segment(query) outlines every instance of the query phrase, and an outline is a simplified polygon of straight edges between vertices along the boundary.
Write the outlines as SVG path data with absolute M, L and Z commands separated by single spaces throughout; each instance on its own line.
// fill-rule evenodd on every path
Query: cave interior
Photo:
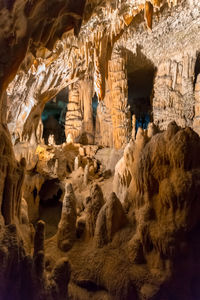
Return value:
M 0 206 L 0 300 L 200 300 L 200 67 L 200 2 L 196 0 L 76 0 L 0 1 Z

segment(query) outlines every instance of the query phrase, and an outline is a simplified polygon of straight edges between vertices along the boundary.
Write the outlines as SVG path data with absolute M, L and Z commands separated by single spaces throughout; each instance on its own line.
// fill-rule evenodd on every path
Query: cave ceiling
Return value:
M 7 121 L 11 134 L 14 130 L 20 136 L 20 140 L 29 140 L 33 130 L 32 126 L 33 120 L 38 119 L 38 124 L 44 105 L 64 88 L 80 80 L 90 78 L 93 82 L 93 90 L 97 95 L 99 100 L 103 100 L 105 95 L 105 85 L 108 69 L 108 62 L 114 52 L 122 51 L 127 59 L 127 70 L 130 75 L 137 67 L 141 68 L 141 62 L 152 67 L 152 62 L 149 57 L 153 59 L 155 65 L 161 58 L 161 47 L 156 47 L 162 38 L 159 28 L 163 28 L 167 34 L 177 28 L 174 24 L 178 14 L 188 12 L 189 2 L 185 1 L 162 1 L 158 0 L 146 1 L 139 0 L 135 1 L 130 0 L 122 1 L 77 1 L 54 1 L 50 4 L 45 1 L 27 2 L 17 0 L 8 5 L 2 3 L 2 26 L 3 30 L 1 36 L 1 76 L 2 92 L 7 86 L 8 104 Z M 190 21 L 189 17 L 183 19 L 183 31 Z M 152 44 L 156 45 L 155 49 L 151 51 Z M 4 26 L 7 17 L 9 21 Z M 194 22 L 194 27 L 199 25 Z M 182 37 L 180 32 L 180 41 Z M 168 23 L 169 29 L 167 33 Z

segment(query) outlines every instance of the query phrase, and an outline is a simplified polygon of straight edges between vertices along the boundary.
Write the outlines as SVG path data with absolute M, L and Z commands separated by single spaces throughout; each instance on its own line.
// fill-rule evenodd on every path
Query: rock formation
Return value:
M 100 210 L 103 205 L 104 201 L 103 196 L 101 189 L 98 185 L 94 185 L 96 186 L 93 186 L 91 192 L 91 196 L 86 203 L 86 226 L 87 232 L 91 238 L 92 237 L 94 236 L 97 218 L 98 215 Z
M 73 189 L 71 184 L 67 184 L 65 188 L 66 189 L 65 194 L 63 201 L 62 213 L 60 223 L 59 221 L 58 227 L 57 238 L 58 246 L 61 250 L 65 251 L 69 250 L 72 246 L 75 240 L 76 234 L 76 200 L 74 194 Z
M 22 300 L 113 299 L 196 300 L 200 298 L 200 240 L 199 235 L 200 221 L 200 136 L 199 110 L 200 96 L 200 44 L 199 39 L 200 5 L 198 0 L 117 0 L 49 1 L 13 0 L 15 1 L 0 1 L 0 171 L 0 300 Z M 56 103 L 58 95 L 62 98 L 61 114 L 44 120 L 44 112 L 47 102 Z
M 107 201 L 101 209 L 98 215 L 98 217 L 96 221 L 95 236 L 96 243 L 98 247 L 102 247 L 109 242 L 111 242 L 114 235 L 117 232 L 124 226 L 127 224 L 127 220 L 121 204 L 119 200 L 116 196 L 115 193 L 112 193 Z
M 95 0 L 85 6 L 92 16 L 89 20 L 86 12 L 84 16 L 86 21 L 81 28 L 78 38 L 74 37 L 71 32 L 67 33 L 57 43 L 53 51 L 43 47 L 35 53 L 28 56 L 22 65 L 21 69 L 7 90 L 9 106 L 7 117 L 8 125 L 14 141 L 18 140 L 23 141 L 33 139 L 40 143 L 40 137 L 38 133 L 40 125 L 40 116 L 46 102 L 55 96 L 62 89 L 69 85 L 71 91 L 69 97 L 70 99 L 75 92 L 77 99 L 76 104 L 69 101 L 69 112 L 67 112 L 66 129 L 73 131 L 75 135 L 86 134 L 88 143 L 92 143 L 95 135 L 96 142 L 106 145 L 120 147 L 120 143 L 125 146 L 128 137 L 131 133 L 131 120 L 127 96 L 131 97 L 131 92 L 134 96 L 141 94 L 142 84 L 142 76 L 147 78 L 147 88 L 152 98 L 150 108 L 153 114 L 151 118 L 162 128 L 166 129 L 167 124 L 174 119 L 175 115 L 179 115 L 178 124 L 182 126 L 193 126 L 195 103 L 195 99 L 193 91 L 193 82 L 197 83 L 194 69 L 198 70 L 198 39 L 194 38 L 195 42 L 191 48 L 191 41 L 195 34 L 199 19 L 198 4 L 194 1 L 186 1 L 182 5 L 175 1 L 176 9 L 172 6 L 168 16 L 168 7 L 164 1 L 151 1 L 144 5 L 143 1 L 134 6 L 132 2 L 128 0 L 116 7 L 114 3 L 107 6 L 103 2 L 95 7 Z M 105 99 L 98 108 L 95 132 L 92 124 L 91 97 L 95 92 Z M 148 29 L 152 28 L 151 34 L 144 30 L 141 37 L 140 32 L 143 25 L 143 12 Z M 176 21 L 179 17 L 183 21 L 181 26 L 176 26 Z M 127 82 L 134 85 L 134 80 L 137 81 L 135 88 L 127 87 Z M 158 44 L 154 52 L 149 50 L 154 48 L 156 40 Z M 102 14 L 98 21 L 95 15 Z M 184 51 L 179 51 L 182 47 L 184 41 Z M 160 35 L 165 32 L 165 39 Z M 98 84 L 102 92 L 98 92 Z M 23 92 L 25 85 L 27 93 Z M 187 31 L 188 26 L 193 28 Z M 115 68 L 119 73 L 115 74 Z M 162 115 L 166 117 L 162 121 Z M 135 39 L 132 38 L 134 32 Z M 14 103 L 19 103 L 15 107 Z

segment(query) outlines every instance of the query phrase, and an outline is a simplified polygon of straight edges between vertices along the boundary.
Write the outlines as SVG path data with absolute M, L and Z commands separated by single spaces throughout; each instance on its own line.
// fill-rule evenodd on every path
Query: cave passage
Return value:
M 152 116 L 152 105 L 151 101 L 153 97 L 153 87 L 156 69 L 153 63 L 142 53 L 142 49 L 138 45 L 137 47 L 136 54 L 133 54 L 130 50 L 124 49 L 127 60 L 127 67 L 126 65 L 127 70 L 128 88 L 128 104 L 130 107 L 131 117 L 135 114 L 136 122 L 136 133 L 139 127 L 146 129 L 148 125 L 148 123 L 153 121 Z
M 147 69 L 143 68 L 136 71 L 128 75 L 128 103 L 130 107 L 131 116 L 135 115 L 136 119 L 136 133 L 139 127 L 146 129 L 148 125 L 148 123 L 152 121 L 152 113 L 151 96 L 153 88 L 154 70 L 154 69 L 149 68 Z
M 92 99 L 92 103 L 93 117 L 93 124 L 95 127 L 96 121 L 97 110 L 98 102 L 98 98 L 96 94 L 97 93 L 95 93 Z
M 57 230 L 57 227 L 61 217 L 62 204 L 61 199 L 63 192 L 60 186 L 60 183 L 58 179 L 47 179 L 43 184 L 39 193 L 40 200 L 39 211 L 39 219 L 44 221 L 46 224 L 46 238 L 49 238 L 56 234 Z
M 48 140 L 50 135 L 54 135 L 54 139 L 56 144 L 61 144 L 66 141 L 65 134 L 65 118 L 67 106 L 68 98 L 68 90 L 69 89 L 65 88 L 54 98 L 47 102 L 44 108 L 42 115 L 42 120 L 44 128 L 43 131 L 43 137 L 46 145 L 47 143 L 48 145 Z

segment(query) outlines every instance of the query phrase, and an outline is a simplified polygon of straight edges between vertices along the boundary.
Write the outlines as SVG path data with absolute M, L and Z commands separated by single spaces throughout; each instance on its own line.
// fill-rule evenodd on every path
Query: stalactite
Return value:
M 152 29 L 152 25 L 153 9 L 153 5 L 150 3 L 152 2 L 146 1 L 145 4 L 144 17 L 146 21 L 147 25 L 149 29 Z
M 95 68 L 94 73 L 94 88 L 97 95 L 99 101 L 103 100 L 103 95 L 102 80 L 102 76 L 100 71 L 100 67 L 99 58 L 97 54 L 97 51 L 98 50 L 94 49 L 94 70 Z

